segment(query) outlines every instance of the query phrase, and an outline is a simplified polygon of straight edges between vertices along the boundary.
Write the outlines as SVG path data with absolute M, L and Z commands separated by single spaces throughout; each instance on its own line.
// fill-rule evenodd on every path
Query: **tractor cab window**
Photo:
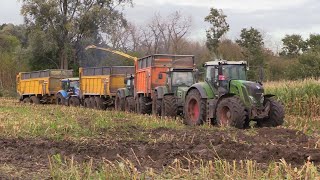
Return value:
M 222 77 L 220 77 L 220 80 L 230 80 L 234 79 L 239 80 L 246 80 L 246 66 L 242 65 L 223 65 L 222 68 Z
M 62 81 L 62 89 L 66 91 L 69 89 L 69 81 Z
M 208 68 L 206 72 L 207 72 L 206 76 L 206 80 L 210 82 L 218 82 L 219 78 L 218 80 L 219 70 L 218 66 L 209 66 L 206 68 Z
M 192 86 L 194 83 L 194 79 L 193 72 L 173 72 L 171 76 L 172 81 L 172 85 L 175 86 L 179 86 L 183 85 L 188 86 Z
M 72 88 L 79 88 L 79 81 L 71 81 L 69 87 Z

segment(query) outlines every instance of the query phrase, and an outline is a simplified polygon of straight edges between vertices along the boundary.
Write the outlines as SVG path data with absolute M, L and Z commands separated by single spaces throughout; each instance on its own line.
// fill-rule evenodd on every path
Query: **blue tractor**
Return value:
M 75 106 L 73 107 L 80 106 L 80 93 L 79 78 L 68 78 L 66 79 L 62 79 L 61 82 L 61 90 L 59 91 L 58 92 L 56 96 L 56 104 L 58 105 Z

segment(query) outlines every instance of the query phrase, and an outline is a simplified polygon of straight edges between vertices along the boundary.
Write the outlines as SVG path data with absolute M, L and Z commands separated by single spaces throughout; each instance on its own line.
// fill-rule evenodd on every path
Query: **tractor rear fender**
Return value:
M 60 94 L 65 98 L 69 97 L 68 96 L 68 94 L 65 90 L 61 90 L 59 91 L 58 91 L 57 95 Z
M 156 94 L 157 92 L 158 99 L 162 99 L 164 96 L 164 95 L 168 94 L 168 90 L 167 87 L 163 86 L 159 86 L 161 87 L 156 87 L 155 90 Z
M 127 97 L 129 93 L 127 89 L 125 88 L 120 88 L 122 89 L 118 89 L 118 93 L 119 93 L 121 98 L 123 98 Z
M 186 95 L 188 95 L 191 90 L 196 89 L 198 90 L 200 94 L 203 99 L 211 99 L 215 98 L 214 93 L 212 89 L 209 84 L 205 82 L 200 82 L 202 83 L 197 83 L 191 86 L 188 90 Z

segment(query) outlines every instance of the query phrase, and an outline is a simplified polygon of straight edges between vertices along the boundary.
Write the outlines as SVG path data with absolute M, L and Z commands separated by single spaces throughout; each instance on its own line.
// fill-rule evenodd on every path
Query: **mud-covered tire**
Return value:
M 26 104 L 30 104 L 31 103 L 31 99 L 29 97 L 25 97 L 27 98 L 24 98 L 22 102 Z
M 136 103 L 137 107 L 137 113 L 140 114 L 150 114 L 152 109 L 153 108 L 151 108 L 146 104 L 149 103 L 149 98 L 147 97 L 141 96 L 139 97 L 138 98 Z
M 99 97 L 95 97 L 95 108 L 99 110 L 105 110 L 106 108 L 106 106 L 105 106 L 103 98 Z
M 156 91 L 155 91 L 153 95 L 152 104 L 152 114 L 156 116 L 161 116 L 161 109 L 162 103 L 162 99 L 158 99 L 158 95 Z
M 135 104 L 134 97 L 126 97 L 125 104 L 125 111 L 128 112 L 134 112 L 135 110 Z
M 39 98 L 35 96 L 31 96 L 30 98 L 31 102 L 30 103 L 38 105 L 38 104 L 42 104 L 41 103 Z
M 244 128 L 247 116 L 247 111 L 246 113 L 245 107 L 241 100 L 241 99 L 236 96 L 232 96 L 234 97 L 229 97 L 222 99 L 219 103 L 217 107 L 216 116 L 217 114 L 217 124 L 222 127 L 229 126 L 235 127 L 239 129 L 243 129 Z
M 186 97 L 186 99 L 184 109 L 184 124 L 189 125 L 202 125 L 205 121 L 206 123 L 206 99 L 202 99 L 202 98 L 198 90 L 196 89 L 194 89 L 190 91 Z
M 269 103 L 270 103 L 270 110 L 268 118 L 266 118 L 262 120 L 257 121 L 257 126 L 260 127 L 276 127 L 281 125 L 284 123 L 285 113 L 284 106 L 278 101 L 272 98 L 266 98 L 264 104 Z
M 69 101 L 69 105 L 73 107 L 76 107 L 80 106 L 80 102 L 79 98 L 75 97 L 70 97 Z
M 90 102 L 91 104 L 90 99 L 91 98 L 85 98 L 84 101 L 84 107 L 86 108 L 90 108 Z
M 97 106 L 96 105 L 95 97 L 90 97 L 90 101 L 89 108 L 94 109 L 96 109 Z
M 119 91 L 116 95 L 115 100 L 115 109 L 118 111 L 124 111 L 125 109 L 125 102 L 124 98 L 121 97 L 120 93 Z
M 59 105 L 65 105 L 65 98 L 59 93 L 58 95 L 57 93 L 56 100 L 56 104 Z
M 176 117 L 177 115 L 178 107 L 176 99 L 174 96 L 175 95 L 165 95 L 162 102 L 161 111 L 161 115 L 164 117 Z

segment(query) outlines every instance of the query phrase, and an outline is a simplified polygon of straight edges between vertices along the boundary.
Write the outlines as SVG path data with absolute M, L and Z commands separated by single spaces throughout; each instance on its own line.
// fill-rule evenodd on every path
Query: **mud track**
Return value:
M 63 156 L 69 157 L 73 156 L 76 161 L 81 162 L 86 161 L 93 158 L 95 163 L 99 163 L 104 159 L 111 161 L 115 161 L 121 158 L 127 159 L 136 164 L 137 168 L 143 171 L 146 167 L 150 167 L 159 170 L 171 164 L 175 158 L 183 160 L 186 158 L 195 159 L 212 160 L 215 158 L 225 159 L 230 161 L 251 159 L 256 161 L 263 166 L 272 161 L 278 161 L 283 158 L 289 163 L 295 166 L 300 166 L 304 164 L 309 156 L 318 167 L 320 163 L 320 150 L 316 148 L 316 140 L 297 131 L 286 129 L 273 129 L 265 128 L 252 131 L 236 130 L 221 131 L 193 129 L 179 131 L 169 129 L 161 128 L 153 130 L 143 130 L 136 127 L 131 127 L 129 132 L 122 135 L 129 136 L 139 132 L 151 138 L 147 141 L 123 140 L 113 140 L 102 138 L 89 140 L 78 143 L 70 141 L 55 141 L 47 139 L 4 139 L 0 139 L 0 163 L 13 165 L 18 168 L 26 169 L 31 172 L 42 169 L 48 169 L 49 165 L 48 156 L 59 154 Z

